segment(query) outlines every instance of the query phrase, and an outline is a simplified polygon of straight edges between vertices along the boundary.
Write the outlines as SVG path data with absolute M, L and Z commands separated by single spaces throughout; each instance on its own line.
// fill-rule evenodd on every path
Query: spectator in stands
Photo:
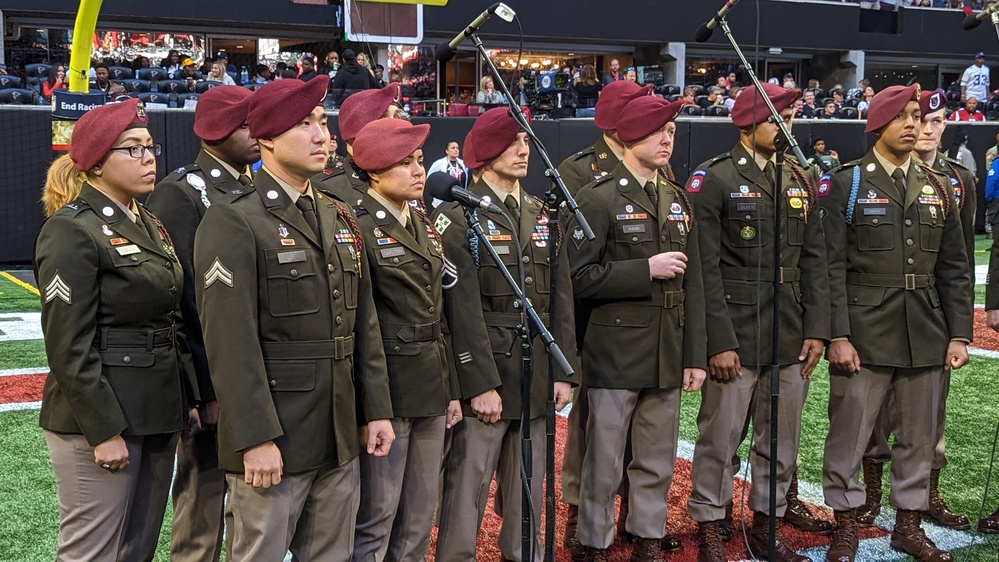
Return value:
M 590 64 L 585 64 L 582 68 L 580 75 L 580 80 L 576 83 L 575 87 L 577 98 L 577 108 L 576 117 L 594 117 L 595 114 L 594 109 L 600 91 L 603 85 L 597 78 L 595 67 Z
M 977 52 L 975 58 L 974 63 L 966 69 L 962 75 L 960 84 L 961 88 L 961 92 L 960 101 L 965 102 L 969 97 L 973 97 L 979 100 L 987 100 L 990 82 L 990 68 L 984 65 L 985 56 L 984 52 Z
M 610 72 L 606 73 L 603 78 L 603 84 L 605 85 L 609 84 L 614 81 L 619 81 L 624 79 L 624 77 L 620 71 L 620 64 L 619 60 L 615 58 L 611 60 L 610 65 Z
M 783 87 L 786 89 L 795 89 L 796 85 L 793 73 L 787 72 L 783 77 Z
M 725 75 L 719 75 L 716 81 L 716 86 L 722 89 L 722 93 L 726 94 L 731 91 L 732 86 Z
M 875 94 L 873 87 L 868 85 L 863 90 L 861 99 L 857 106 L 857 109 L 861 118 L 863 118 L 864 111 L 867 111 L 870 105 L 870 102 L 873 98 Z
M 999 134 L 997 134 L 996 139 L 996 144 L 992 147 L 987 150 L 985 156 L 985 162 L 986 168 L 990 168 L 992 163 L 996 156 L 999 151 Z
M 959 128 L 954 137 L 952 147 L 947 153 L 948 156 L 969 169 L 973 177 L 977 175 L 977 163 L 971 151 L 967 148 L 968 136 L 964 131 Z
M 696 91 L 693 87 L 688 87 L 684 89 L 682 99 L 685 105 L 697 105 L 696 100 Z
M 969 96 L 965 103 L 965 107 L 959 109 L 955 111 L 950 115 L 949 120 L 954 121 L 975 121 L 982 122 L 986 121 L 985 116 L 977 109 L 978 103 L 977 97 Z
M 467 171 L 465 163 L 459 158 L 460 152 L 459 144 L 457 140 L 451 140 L 446 144 L 445 156 L 437 160 L 428 168 L 427 175 L 441 171 L 447 173 L 456 179 L 460 185 L 465 185 Z
M 812 147 L 813 151 L 813 155 L 807 159 L 809 164 L 819 166 L 823 171 L 823 173 L 828 172 L 840 164 L 833 150 L 827 153 L 825 140 L 821 138 L 816 138 L 813 142 Z
M 256 74 L 255 83 L 258 84 L 264 84 L 272 80 L 273 80 L 273 75 L 270 69 L 267 65 L 263 64 L 258 64 L 255 70 Z
M 635 83 L 637 83 L 637 73 L 635 67 L 628 67 L 625 78 L 628 81 Z
M 357 64 L 356 56 L 353 50 L 345 49 L 341 56 L 343 64 L 336 73 L 330 90 L 333 100 L 339 107 L 345 99 L 354 93 L 368 89 L 375 88 L 374 76 L 364 68 Z
M 801 118 L 808 119 L 816 118 L 821 111 L 821 109 L 815 105 L 815 93 L 810 89 L 805 89 L 802 98 L 803 101 Z
M 151 66 L 148 58 L 140 55 L 136 57 L 130 65 L 133 71 L 133 72 L 137 71 L 142 68 L 147 68 Z
M 860 80 L 857 87 L 849 89 L 846 94 L 847 99 L 861 99 L 866 88 L 870 85 L 868 80 L 866 78 Z
M 306 82 L 310 80 L 317 75 L 315 68 L 315 62 L 313 58 L 309 56 L 301 58 L 301 72 L 299 79 Z
M 112 82 L 109 90 L 107 94 L 107 97 L 110 103 L 126 101 L 129 99 L 127 92 L 124 86 L 117 82 Z
M 60 64 L 56 64 L 51 67 L 47 80 L 42 83 L 42 94 L 46 101 L 51 101 L 52 96 L 54 91 L 58 89 L 66 89 L 66 73 L 65 66 Z
M 216 53 L 215 60 L 221 63 L 222 67 L 225 72 L 230 72 L 238 76 L 240 70 L 233 64 L 229 63 L 228 54 L 224 51 L 220 51 Z
M 799 119 L 803 117 L 803 108 L 804 106 L 803 101 L 799 96 L 792 104 L 793 117 L 796 119 Z
M 328 176 L 334 171 L 343 168 L 343 157 L 337 153 L 338 145 L 337 135 L 331 132 L 330 132 L 328 144 L 328 148 L 329 154 L 325 170 Z
M 730 90 L 729 89 L 728 95 L 724 101 L 725 107 L 731 112 L 734 106 L 735 102 L 738 97 L 742 92 L 743 88 L 742 88 L 734 84 Z
M 323 62 L 320 66 L 317 72 L 320 74 L 325 74 L 329 76 L 331 81 L 335 76 L 340 64 L 340 59 L 339 55 L 335 50 L 331 50 L 327 54 Z
M 705 110 L 713 106 L 724 105 L 724 99 L 721 97 L 722 89 L 716 86 L 710 86 L 707 96 L 699 100 L 698 104 Z
M 182 71 L 182 67 L 180 53 L 176 50 L 170 50 L 167 57 L 163 59 L 161 66 L 166 70 L 168 77 L 172 79 L 180 77 L 178 76 Z
M 296 69 L 292 68 L 287 68 L 282 72 L 281 77 L 284 79 L 298 79 L 298 73 Z
M 809 79 L 807 84 L 807 89 L 810 90 L 815 90 L 820 88 L 820 81 L 816 79 Z
M 224 59 L 221 61 L 212 62 L 209 73 L 205 76 L 204 81 L 220 83 L 224 85 L 235 85 L 235 82 L 232 78 L 226 71 L 224 65 Z
M 816 117 L 819 119 L 841 119 L 835 102 L 830 99 L 826 103 L 823 108 L 823 111 Z
M 494 83 L 492 77 L 488 76 L 483 76 L 480 80 L 480 85 L 479 90 L 476 96 L 476 104 L 490 104 L 488 105 L 504 103 L 503 95 L 494 88 Z M 480 113 L 484 111 L 480 107 Z
M 8 73 L 7 68 L 4 64 L 0 63 L 0 75 L 7 75 Z
M 357 54 L 356 59 L 358 65 L 368 70 L 372 77 L 374 77 L 374 72 L 366 54 L 362 52 Z
M 105 63 L 101 62 L 96 64 L 94 67 L 96 81 L 90 86 L 91 90 L 99 90 L 105 93 L 105 95 L 109 97 L 111 87 L 112 83 L 109 79 L 109 68 Z
M 845 93 L 841 86 L 838 85 L 829 92 L 835 104 L 837 113 L 843 107 L 843 103 L 845 98 Z
M 376 64 L 374 68 L 374 75 L 375 79 L 376 87 L 381 88 L 385 87 L 388 84 L 383 80 L 385 68 L 382 64 Z

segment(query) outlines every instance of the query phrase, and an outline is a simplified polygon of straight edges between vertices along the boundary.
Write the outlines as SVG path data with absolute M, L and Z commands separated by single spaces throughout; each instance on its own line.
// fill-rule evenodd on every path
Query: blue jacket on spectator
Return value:
M 999 198 L 999 158 L 996 158 L 991 164 L 987 175 L 985 193 L 984 195 L 986 202 Z

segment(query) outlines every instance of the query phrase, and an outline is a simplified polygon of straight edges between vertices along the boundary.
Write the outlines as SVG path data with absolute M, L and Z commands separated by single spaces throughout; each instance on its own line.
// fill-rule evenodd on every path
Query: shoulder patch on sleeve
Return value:
M 830 191 L 832 175 L 828 173 L 820 178 L 818 186 L 818 197 L 824 197 L 828 195 Z
M 444 213 L 439 214 L 434 223 L 434 225 L 439 234 L 443 235 L 444 231 L 453 223 Z
M 71 305 L 71 298 L 72 292 L 71 287 L 62 280 L 58 270 L 57 270 L 55 275 L 46 287 L 45 290 L 45 302 L 48 303 L 57 298 L 63 301 L 68 305 Z
M 707 171 L 703 169 L 697 169 L 692 174 L 688 181 L 687 190 L 690 193 L 698 193 L 702 187 L 703 179 L 707 176 Z

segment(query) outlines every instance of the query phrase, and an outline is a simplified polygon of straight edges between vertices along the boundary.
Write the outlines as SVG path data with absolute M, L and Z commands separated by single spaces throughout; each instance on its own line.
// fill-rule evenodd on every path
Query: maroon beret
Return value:
M 345 141 L 352 142 L 364 126 L 371 122 L 381 118 L 388 109 L 400 97 L 401 85 L 397 83 L 391 83 L 380 89 L 369 89 L 350 95 L 341 105 L 339 112 L 338 123 L 341 136 Z
M 257 89 L 249 99 L 249 105 L 247 119 L 251 135 L 256 138 L 273 138 L 282 134 L 307 117 L 316 107 L 321 105 L 329 86 L 329 77 L 324 74 L 315 77 L 307 82 L 298 80 L 282 80 L 269 83 Z
M 739 128 L 751 127 L 766 121 L 771 115 L 759 90 L 754 85 L 747 88 L 737 97 L 732 109 L 730 116 L 734 125 Z M 769 83 L 762 83 L 763 91 L 771 101 L 777 111 L 780 112 L 790 107 L 800 94 L 800 90 L 794 89 L 788 89 Z
M 476 159 L 484 164 L 502 154 L 516 139 L 518 134 L 522 130 L 519 124 L 510 116 L 506 107 L 497 107 L 489 110 L 479 116 L 469 133 L 466 142 L 470 140 L 473 145 Z
M 137 99 L 129 99 L 123 102 L 107 104 L 88 111 L 76 123 L 72 134 L 70 156 L 77 170 L 88 171 L 98 164 L 108 153 L 119 137 L 126 130 L 139 127 L 146 128 L 148 119 L 144 105 Z
M 939 88 L 928 94 L 924 93 L 920 95 L 920 108 L 923 119 L 930 114 L 942 110 L 946 110 L 947 99 L 945 91 Z
M 624 108 L 617 123 L 617 130 L 618 138 L 623 142 L 637 141 L 646 137 L 657 131 L 669 122 L 675 119 L 684 104 L 682 100 L 670 102 L 662 98 L 647 96 L 643 96 L 630 101 Z
M 871 101 L 868 110 L 868 118 L 865 132 L 869 133 L 879 130 L 888 124 L 903 111 L 909 101 L 920 101 L 920 88 L 917 83 L 910 86 L 895 85 L 888 87 L 876 94 Z
M 606 131 L 615 130 L 622 111 L 629 102 L 636 98 L 649 95 L 653 86 L 649 85 L 642 87 L 636 83 L 623 80 L 611 82 L 601 90 L 595 108 L 595 125 L 600 129 Z
M 248 99 L 252 91 L 242 87 L 231 85 L 223 85 L 211 89 L 200 96 L 195 111 L 194 132 L 200 138 L 207 141 L 220 141 L 227 137 L 246 122 L 249 106 Z
M 368 171 L 376 171 L 388 169 L 405 159 L 424 144 L 430 132 L 430 125 L 426 124 L 414 125 L 408 121 L 400 119 L 378 119 L 364 126 L 354 139 L 353 145 L 353 160 L 360 169 Z
M 471 139 L 471 134 L 467 134 L 464 140 L 461 152 L 463 157 L 463 161 L 468 168 L 472 170 L 480 168 L 483 166 L 483 162 L 479 161 L 475 155 L 473 143 Z

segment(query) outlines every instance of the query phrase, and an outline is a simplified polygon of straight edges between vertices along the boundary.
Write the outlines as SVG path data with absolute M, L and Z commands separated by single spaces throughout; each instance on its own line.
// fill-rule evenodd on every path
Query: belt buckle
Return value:
M 916 278 L 915 274 L 904 274 L 905 286 L 905 290 L 911 291 L 916 289 Z

